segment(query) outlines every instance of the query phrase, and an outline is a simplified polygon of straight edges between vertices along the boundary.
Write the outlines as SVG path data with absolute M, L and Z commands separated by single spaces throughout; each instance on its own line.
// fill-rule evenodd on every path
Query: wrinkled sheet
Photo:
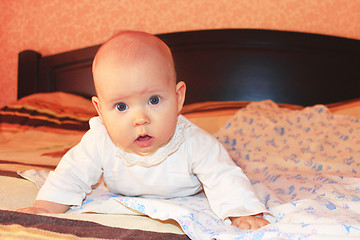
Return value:
M 264 217 L 272 223 L 256 231 L 243 231 L 223 222 L 214 215 L 210 208 L 206 198 L 203 193 L 190 197 L 167 199 L 161 199 L 121 196 L 110 193 L 103 184 L 99 186 L 84 200 L 82 207 L 72 207 L 67 213 L 80 213 L 87 212 L 119 214 L 143 214 L 159 220 L 173 219 L 177 221 L 185 233 L 192 239 L 275 239 L 279 238 L 288 239 L 338 239 L 346 237 L 356 239 L 360 238 L 360 192 L 358 179 L 349 177 L 338 177 L 315 174 L 317 175 L 292 173 L 283 174 L 279 171 L 276 180 L 267 178 L 265 171 L 258 179 L 262 179 L 266 185 L 260 181 L 253 182 L 255 188 L 273 216 L 268 215 Z M 293 197 L 298 195 L 302 197 Z
M 360 183 L 359 179 L 360 151 L 360 124 L 358 119 L 341 115 L 334 116 L 326 107 L 320 105 L 299 110 L 281 109 L 271 100 L 252 104 L 236 113 L 215 135 L 222 142 L 234 161 L 244 169 L 259 197 L 272 214 L 264 216 L 272 223 L 256 231 L 243 231 L 221 221 L 212 212 L 205 197 L 202 193 L 195 196 L 171 199 L 161 199 L 119 196 L 109 193 L 103 184 L 96 188 L 85 200 L 82 206 L 73 208 L 68 212 L 95 212 L 133 214 L 144 214 L 156 219 L 173 219 L 177 221 L 185 233 L 192 239 L 360 239 Z

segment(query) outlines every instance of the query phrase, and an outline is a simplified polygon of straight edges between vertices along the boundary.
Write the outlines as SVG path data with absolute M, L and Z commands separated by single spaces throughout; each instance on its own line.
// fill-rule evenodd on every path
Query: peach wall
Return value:
M 93 0 L 0 0 L 0 107 L 6 104 L 16 100 L 17 82 L 17 55 L 19 51 L 26 49 L 32 49 L 47 55 L 101 43 L 121 29 L 134 29 L 157 33 L 215 28 L 256 28 L 286 30 L 309 32 L 340 36 L 360 39 L 360 0 L 233 0 Z

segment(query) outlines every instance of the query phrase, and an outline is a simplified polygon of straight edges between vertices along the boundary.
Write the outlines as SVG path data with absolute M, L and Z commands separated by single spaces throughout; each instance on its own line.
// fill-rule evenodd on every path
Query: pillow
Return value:
M 356 99 L 348 101 L 335 103 L 327 105 L 327 106 L 330 110 L 332 112 L 335 114 L 339 114 L 352 116 L 357 118 L 360 119 L 360 98 L 358 99 Z
M 238 110 L 244 108 L 251 102 L 247 101 L 214 101 L 212 102 L 205 102 L 189 104 L 184 106 L 181 112 L 183 115 L 195 124 L 210 133 L 214 133 L 222 127 Z M 279 104 L 280 107 L 291 109 L 302 109 L 303 107 L 298 105 L 284 104 Z
M 250 101 L 213 101 L 211 102 L 205 102 L 189 104 L 184 106 L 181 113 L 191 121 L 198 126 L 202 128 L 210 133 L 214 133 L 220 129 L 238 110 L 243 108 L 250 104 Z M 360 99 L 350 100 L 352 101 L 340 102 L 326 105 L 330 111 L 337 115 L 346 115 L 353 116 L 360 119 Z M 282 108 L 285 108 L 293 110 L 300 110 L 304 108 L 303 106 L 291 104 L 286 104 L 278 103 L 277 105 Z
M 90 100 L 76 95 L 60 92 L 56 92 L 52 93 L 38 93 L 24 97 L 12 104 L 6 106 L 0 110 L 0 129 L 3 131 L 17 131 L 24 130 L 35 127 L 43 127 L 75 130 L 84 131 L 89 128 L 88 121 L 91 117 L 96 115 L 96 112 Z

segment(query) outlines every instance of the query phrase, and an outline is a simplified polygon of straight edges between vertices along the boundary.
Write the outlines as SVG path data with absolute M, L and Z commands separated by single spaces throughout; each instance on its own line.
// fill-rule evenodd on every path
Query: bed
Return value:
M 93 192 L 86 198 L 82 207 L 70 209 L 68 213 L 39 216 L 15 212 L 18 208 L 31 206 L 41 185 L 49 172 L 54 169 L 64 153 L 78 142 L 88 127 L 88 120 L 97 114 L 89 98 L 95 94 L 92 81 L 91 64 L 99 45 L 44 57 L 38 52 L 26 50 L 19 53 L 18 83 L 18 100 L 2 108 L 0 114 L 0 237 L 18 239 L 32 238 L 57 239 L 311 239 L 360 239 L 360 229 L 360 40 L 306 33 L 252 29 L 220 29 L 169 33 L 158 35 L 173 51 L 178 80 L 186 81 L 187 91 L 185 104 L 182 114 L 220 140 L 228 151 L 235 163 L 242 167 L 252 183 L 259 197 L 271 213 L 268 217 L 271 224 L 256 231 L 243 231 L 224 224 L 212 215 L 203 194 L 185 198 L 164 200 L 135 198 L 110 195 L 102 185 L 95 186 Z

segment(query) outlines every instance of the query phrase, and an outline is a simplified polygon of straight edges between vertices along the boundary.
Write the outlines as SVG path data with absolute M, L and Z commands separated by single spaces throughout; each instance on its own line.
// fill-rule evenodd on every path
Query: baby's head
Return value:
M 97 94 L 92 100 L 95 107 L 113 142 L 124 151 L 135 153 L 139 155 L 150 155 L 169 142 L 175 131 L 178 115 L 184 103 L 186 86 L 184 82 L 176 83 L 176 75 L 172 55 L 169 48 L 159 38 L 143 32 L 129 31 L 123 31 L 112 38 L 101 46 L 94 59 L 93 66 L 93 74 L 95 87 Z

